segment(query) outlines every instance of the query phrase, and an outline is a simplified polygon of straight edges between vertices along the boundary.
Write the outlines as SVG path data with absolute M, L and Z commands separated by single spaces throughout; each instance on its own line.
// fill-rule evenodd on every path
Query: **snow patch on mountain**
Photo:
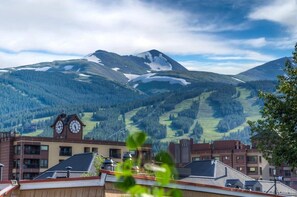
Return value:
M 124 74 L 127 79 L 128 77 L 129 82 L 130 81 L 140 76 L 141 75 L 134 74 L 130 74 L 122 73 Z
M 9 72 L 9 70 L 0 70 L 0 72 L 4 73 Z
M 117 71 L 121 69 L 117 67 L 116 67 L 111 69 L 115 71 Z
M 94 55 L 91 54 L 91 55 L 86 56 L 85 58 L 87 61 L 94 62 L 101 65 L 104 65 L 100 59 Z
M 157 56 L 153 56 L 150 52 L 144 52 L 137 55 L 137 56 L 146 60 L 150 62 L 145 62 L 149 67 L 150 65 L 151 70 L 158 71 L 163 71 L 172 70 L 172 66 L 167 60 L 161 53 Z
M 24 67 L 16 69 L 19 70 L 32 70 L 44 72 L 50 69 L 52 67 L 40 67 L 36 68 L 32 67 Z
M 50 69 L 52 67 L 39 67 L 41 68 L 36 68 L 35 71 L 40 71 L 44 72 Z
M 233 79 L 242 83 L 246 83 L 246 82 L 234 77 L 230 77 Z
M 91 76 L 89 75 L 80 73 L 79 76 L 82 77 L 86 77 L 87 78 Z
M 18 70 L 35 70 L 37 68 L 27 67 L 23 67 L 21 68 L 16 69 Z
M 66 65 L 68 66 L 64 66 L 64 70 L 66 70 L 67 71 L 72 69 L 74 67 L 71 65 Z
M 184 79 L 172 77 L 164 76 L 155 76 L 155 73 L 151 73 L 149 74 L 145 74 L 138 77 L 132 80 L 134 82 L 142 81 L 140 82 L 145 83 L 146 83 L 154 81 L 165 82 L 169 82 L 171 84 L 179 84 L 185 86 L 192 83 L 188 82 Z

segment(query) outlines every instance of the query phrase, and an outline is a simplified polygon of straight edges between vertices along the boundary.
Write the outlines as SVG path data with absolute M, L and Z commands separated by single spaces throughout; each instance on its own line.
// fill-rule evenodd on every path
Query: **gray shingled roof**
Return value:
M 274 185 L 274 181 L 262 180 L 256 180 L 225 164 L 217 160 L 210 162 L 212 160 L 203 160 L 201 161 L 194 161 L 183 167 L 185 168 L 189 167 L 192 172 L 186 177 L 179 179 L 182 181 L 194 183 L 198 183 L 210 185 L 214 185 L 218 186 L 225 187 L 226 181 L 232 179 L 237 179 L 243 183 L 244 185 L 246 181 L 252 181 L 251 183 L 258 181 L 262 186 L 262 191 L 265 193 Z M 278 181 L 277 184 L 277 188 L 278 194 L 289 196 L 297 196 L 297 191 L 290 187 Z M 273 194 L 274 191 L 270 189 L 269 194 Z M 212 176 L 210 175 L 215 174 Z
M 184 168 L 190 168 L 191 170 L 191 175 L 198 176 L 214 177 L 215 175 L 215 162 L 212 160 L 202 160 L 198 161 L 194 161 L 184 166 Z
M 83 173 L 87 173 L 95 170 L 93 167 L 93 163 L 95 155 L 97 154 L 91 153 L 80 153 L 82 154 L 78 154 L 74 155 L 67 159 L 63 161 L 42 173 L 34 179 L 37 180 L 51 178 L 55 178 L 62 177 L 62 174 L 65 178 L 67 171 L 66 167 L 71 166 L 72 168 L 70 171 L 70 177 L 75 177 L 79 176 L 78 174 L 82 175 Z

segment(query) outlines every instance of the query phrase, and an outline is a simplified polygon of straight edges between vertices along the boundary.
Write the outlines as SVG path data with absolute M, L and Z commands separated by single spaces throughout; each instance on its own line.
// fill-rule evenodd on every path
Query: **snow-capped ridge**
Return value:
M 103 62 L 99 59 L 99 58 L 92 54 L 87 55 L 84 59 L 88 60 L 86 61 L 94 62 L 101 65 L 105 65 L 101 63 Z
M 138 57 L 145 59 L 145 65 L 146 63 L 149 67 L 150 65 L 151 70 L 156 71 L 165 71 L 172 70 L 172 66 L 168 61 L 166 57 L 160 52 L 156 50 L 152 50 L 145 52 L 135 55 Z

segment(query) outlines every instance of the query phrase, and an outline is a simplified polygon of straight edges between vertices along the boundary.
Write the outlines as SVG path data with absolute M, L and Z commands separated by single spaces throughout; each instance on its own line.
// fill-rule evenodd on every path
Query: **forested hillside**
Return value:
M 28 125 L 33 118 L 38 118 L 55 115 L 64 111 L 67 111 L 77 113 L 84 111 L 92 111 L 97 108 L 104 107 L 136 100 L 146 97 L 136 91 L 124 86 L 107 80 L 98 76 L 89 76 L 85 80 L 80 78 L 75 74 L 66 74 L 59 72 L 38 72 L 27 70 L 21 70 L 9 73 L 5 73 L 0 76 L 0 85 L 1 89 L 0 100 L 0 128 L 4 130 L 9 130 L 15 128 L 25 129 L 22 125 Z
M 164 54 L 155 50 L 145 52 L 136 56 L 123 56 L 99 50 L 84 59 L 48 62 L 16 68 L 3 70 L 0 73 L 0 131 L 9 131 L 14 130 L 26 135 L 52 136 L 52 130 L 50 126 L 56 116 L 63 112 L 69 114 L 78 114 L 87 126 L 84 130 L 84 137 L 90 139 L 114 140 L 123 141 L 129 132 L 143 131 L 148 134 L 150 142 L 154 142 L 154 147 L 164 147 L 168 142 L 186 138 L 193 138 L 196 142 L 203 141 L 210 141 L 218 139 L 239 139 L 249 143 L 249 129 L 246 121 L 258 119 L 262 103 L 257 96 L 259 91 L 265 91 L 274 92 L 276 81 L 243 81 L 237 76 L 229 76 L 206 72 L 188 71 L 179 64 Z M 254 71 L 263 70 L 263 66 Z M 248 74 L 253 75 L 252 69 Z M 270 63 L 269 69 L 273 69 Z

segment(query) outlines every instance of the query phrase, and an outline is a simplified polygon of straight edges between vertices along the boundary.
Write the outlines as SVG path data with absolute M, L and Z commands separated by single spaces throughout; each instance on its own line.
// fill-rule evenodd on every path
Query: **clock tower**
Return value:
M 67 139 L 82 140 L 83 138 L 83 127 L 85 126 L 76 114 L 71 115 L 67 115 L 63 113 L 59 115 L 51 126 L 52 129 L 53 127 L 53 137 L 57 139 Z

